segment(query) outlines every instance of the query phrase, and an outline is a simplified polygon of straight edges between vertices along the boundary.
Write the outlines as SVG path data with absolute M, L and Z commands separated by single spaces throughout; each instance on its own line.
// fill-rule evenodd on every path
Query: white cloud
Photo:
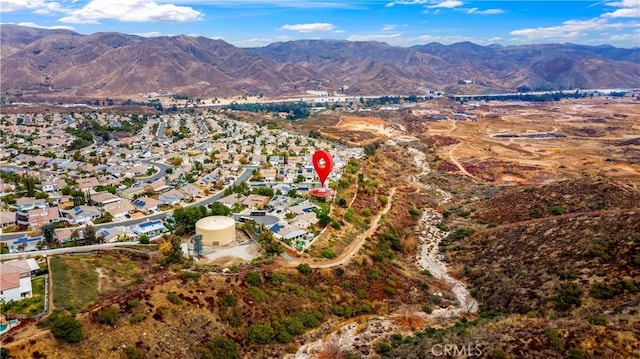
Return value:
M 159 3 L 166 3 L 192 5 L 207 5 L 225 7 L 252 6 L 275 6 L 284 8 L 307 9 L 330 9 L 334 8 L 341 9 L 363 9 L 367 4 L 366 0 L 316 0 L 155 0 Z
M 151 31 L 153 32 L 137 33 L 135 33 L 133 34 L 139 36 L 144 37 L 156 37 L 165 36 L 159 32 L 155 31 Z M 169 36 L 171 35 L 166 35 Z
M 602 15 L 603 17 L 612 18 L 640 18 L 640 8 L 622 8 L 624 9 L 619 9 L 612 12 L 606 13 Z
M 504 10 L 497 8 L 488 9 L 484 10 L 480 10 L 477 8 L 470 8 L 465 10 L 465 12 L 469 14 L 487 15 L 491 15 L 500 14 L 504 13 Z
M 388 3 L 384 6 L 389 7 L 391 7 L 395 5 L 416 5 L 425 4 L 429 2 L 429 0 L 397 0 Z
M 400 33 L 393 33 L 391 34 L 357 34 L 351 35 L 346 39 L 349 41 L 386 41 L 400 38 L 403 35 Z
M 288 24 L 284 25 L 279 28 L 281 30 L 295 31 L 304 33 L 321 32 L 327 32 L 335 30 L 335 25 L 328 23 L 309 23 L 305 24 Z
M 68 15 L 60 19 L 61 22 L 74 23 L 98 23 L 99 20 L 108 19 L 126 22 L 175 22 L 173 23 L 201 20 L 204 16 L 204 14 L 189 7 L 183 6 L 177 6 L 173 4 L 159 4 L 153 0 L 92 0 L 82 8 L 70 11 Z
M 58 12 L 56 13 L 64 12 L 65 10 L 59 2 L 43 0 L 2 0 L 0 3 L 0 12 L 10 12 L 22 10 L 35 10 L 34 12 L 38 14 L 45 15 Z
M 510 35 L 521 36 L 533 41 L 542 39 L 547 40 L 551 40 L 556 39 L 561 40 L 574 39 L 581 36 L 585 36 L 589 32 L 595 32 L 602 31 L 606 29 L 619 29 L 629 27 L 638 27 L 639 23 L 609 23 L 606 18 L 594 18 L 587 20 L 571 20 L 563 22 L 562 25 L 556 26 L 546 27 L 530 28 L 511 31 Z
M 397 28 L 397 25 L 389 24 L 391 25 L 384 25 L 381 30 L 382 31 L 391 31 Z
M 622 1 L 605 3 L 605 5 L 612 7 L 623 7 L 625 8 L 640 7 L 640 0 L 624 0 Z
M 17 23 L 16 25 L 28 27 L 40 28 L 45 29 L 63 29 L 68 30 L 75 31 L 74 27 L 70 26 L 58 25 L 49 26 L 39 25 L 35 23 L 31 22 L 20 22 L 22 23 Z
M 446 0 L 436 4 L 428 6 L 430 8 L 454 8 L 463 5 L 463 2 L 458 0 Z

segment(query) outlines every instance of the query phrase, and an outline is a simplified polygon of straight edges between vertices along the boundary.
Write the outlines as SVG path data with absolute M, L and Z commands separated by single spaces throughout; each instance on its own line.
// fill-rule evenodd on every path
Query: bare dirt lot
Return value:
M 565 178 L 576 178 L 588 173 L 626 180 L 640 178 L 640 147 L 635 139 L 640 138 L 640 115 L 637 111 L 638 103 L 631 99 L 612 100 L 608 99 L 585 99 L 547 103 L 528 103 L 498 102 L 458 104 L 442 108 L 442 112 L 462 113 L 476 119 L 455 121 L 451 119 L 433 121 L 426 119 L 422 136 L 440 135 L 450 137 L 460 142 L 460 145 L 436 145 L 438 155 L 449 164 L 444 166 L 452 171 L 486 181 L 502 183 L 546 183 Z M 428 109 L 431 105 L 427 103 L 419 105 Z M 425 109 L 413 111 L 421 114 Z

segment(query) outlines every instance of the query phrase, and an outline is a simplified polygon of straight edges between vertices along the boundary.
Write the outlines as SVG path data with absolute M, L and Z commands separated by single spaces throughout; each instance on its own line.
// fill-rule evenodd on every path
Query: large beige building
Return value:
M 236 233 L 235 222 L 233 218 L 222 216 L 211 216 L 200 219 L 196 224 L 196 233 L 203 235 L 203 245 L 210 246 L 218 246 L 230 244 L 236 240 Z

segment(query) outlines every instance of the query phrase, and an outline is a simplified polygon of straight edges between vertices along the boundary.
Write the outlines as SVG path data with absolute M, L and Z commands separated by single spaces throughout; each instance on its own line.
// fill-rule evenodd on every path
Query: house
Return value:
M 264 169 L 260 170 L 260 173 L 262 177 L 263 177 L 265 182 L 275 182 L 278 175 L 278 170 L 274 168 L 270 168 L 268 169 Z
M 135 235 L 129 227 L 121 226 L 113 227 L 98 230 L 96 234 L 99 236 L 103 237 L 106 243 L 118 242 L 127 241 L 131 241 L 135 239 Z
M 174 189 L 173 189 L 161 194 L 158 198 L 158 200 L 162 203 L 168 205 L 175 205 L 179 203 L 187 197 L 184 193 L 178 190 Z
M 42 236 L 32 237 L 25 236 L 14 240 L 6 242 L 10 253 L 17 253 L 31 251 L 36 251 L 38 248 L 38 243 L 42 241 Z
M 261 209 L 266 207 L 270 199 L 270 197 L 261 195 L 251 194 L 250 194 L 241 202 L 244 207 L 250 208 Z
M 44 208 L 36 208 L 28 211 L 16 212 L 16 223 L 21 229 L 25 229 L 29 227 L 37 227 L 45 224 L 59 222 L 61 219 L 58 207 L 46 207 Z
M 113 203 L 117 202 L 121 200 L 121 198 L 108 192 L 100 192 L 95 194 L 91 195 L 91 201 L 101 207 L 103 207 L 107 204 Z
M 156 220 L 152 221 L 149 221 L 141 223 L 137 225 L 131 226 L 131 231 L 135 234 L 139 236 L 144 235 L 148 236 L 150 238 L 154 238 L 160 236 L 165 230 L 164 225 L 161 220 Z
M 46 208 L 48 205 L 44 199 L 37 199 L 30 197 L 22 197 L 17 199 L 15 204 L 10 206 L 13 209 L 17 212 L 25 212 L 37 208 Z
M 279 212 L 277 213 L 284 212 L 291 204 L 292 199 L 289 197 L 281 195 L 275 195 L 268 203 L 268 208 L 272 211 Z
M 203 195 L 203 191 L 199 188 L 195 186 L 192 184 L 188 184 L 180 188 L 181 191 L 193 198 L 197 196 L 201 196 Z
M 100 183 L 96 177 L 90 177 L 86 178 L 81 178 L 76 180 L 77 186 L 78 189 L 82 191 L 90 190 L 100 185 Z
M 59 243 L 63 244 L 65 243 L 84 239 L 84 234 L 82 229 L 71 229 L 65 228 L 63 229 L 59 229 L 55 231 L 55 235 Z M 74 238 L 74 232 L 77 232 L 77 236 Z
M 72 224 L 83 225 L 89 223 L 94 220 L 100 218 L 102 215 L 102 211 L 98 208 L 92 206 L 80 205 L 68 210 L 60 210 L 60 212 L 68 223 L 74 225 Z
M 294 227 L 301 229 L 306 229 L 318 222 L 318 219 L 315 212 L 309 212 L 298 215 L 287 222 Z
M 229 208 L 233 208 L 234 207 L 236 203 L 241 203 L 244 199 L 246 197 L 242 196 L 238 197 L 238 194 L 234 193 L 219 199 L 217 202 L 221 203 L 227 207 Z
M 161 178 L 157 180 L 150 184 L 149 184 L 155 193 L 159 193 L 166 190 L 170 189 L 172 187 L 167 185 L 165 180 L 162 178 Z
M 15 224 L 16 216 L 17 215 L 13 212 L 7 211 L 0 211 L 0 228 Z
M 132 213 L 137 209 L 132 205 L 130 201 L 126 200 L 118 200 L 120 201 L 110 203 L 103 206 L 103 210 L 111 214 L 113 219 L 120 220 L 124 220 L 128 215 Z
M 140 186 L 135 186 L 123 190 L 120 194 L 121 197 L 127 199 L 132 199 L 136 197 L 145 193 L 145 191 L 144 187 Z
M 317 206 L 310 202 L 307 201 L 302 203 L 295 206 L 289 207 L 288 211 L 296 215 L 300 215 L 306 213 L 312 212 Z
M 18 273 L 5 273 L 4 271 L 0 271 L 0 298 L 3 302 L 18 301 L 22 299 L 32 297 L 32 285 L 30 276 L 22 276 Z
M 275 238 L 281 240 L 286 243 L 293 245 L 299 241 L 307 240 L 309 232 L 281 223 L 276 223 L 268 229 L 273 233 Z
M 153 213 L 159 211 L 158 206 L 162 204 L 161 202 L 152 198 L 146 197 L 140 197 L 132 201 L 133 206 L 138 210 L 144 213 Z

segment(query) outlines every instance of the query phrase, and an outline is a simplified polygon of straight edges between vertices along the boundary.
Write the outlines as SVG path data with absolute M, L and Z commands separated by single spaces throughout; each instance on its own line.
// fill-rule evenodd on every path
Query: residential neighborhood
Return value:
M 42 226 L 54 226 L 54 244 L 69 246 L 83 240 L 83 229 L 87 226 L 95 227 L 98 243 L 135 240 L 141 236 L 155 239 L 170 231 L 171 225 L 165 225 L 166 217 L 178 208 L 211 204 L 216 201 L 229 208 L 241 218 L 269 215 L 278 219 L 268 229 L 283 243 L 299 249 L 307 247 L 317 233 L 309 229 L 318 221 L 308 190 L 320 186 L 312 162 L 312 153 L 321 148 L 331 152 L 335 164 L 329 180 L 337 182 L 348 159 L 363 156 L 363 149 L 342 147 L 277 129 L 271 129 L 213 114 L 118 115 L 92 112 L 91 113 L 2 115 L 0 119 L 0 175 L 0 196 L 3 251 L 14 253 L 44 249 L 51 245 L 42 234 Z

